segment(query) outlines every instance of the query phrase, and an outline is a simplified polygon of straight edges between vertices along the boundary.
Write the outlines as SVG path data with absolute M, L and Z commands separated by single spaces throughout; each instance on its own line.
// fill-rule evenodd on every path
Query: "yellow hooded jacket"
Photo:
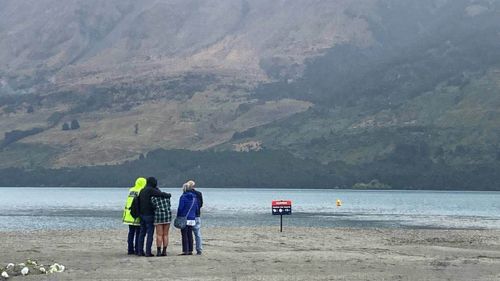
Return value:
M 128 225 L 132 225 L 139 226 L 140 224 L 140 218 L 134 219 L 130 213 L 130 208 L 132 204 L 133 199 L 138 196 L 142 189 L 146 186 L 146 182 L 147 182 L 145 178 L 139 177 L 136 181 L 134 187 L 130 188 L 123 214 L 123 223 Z

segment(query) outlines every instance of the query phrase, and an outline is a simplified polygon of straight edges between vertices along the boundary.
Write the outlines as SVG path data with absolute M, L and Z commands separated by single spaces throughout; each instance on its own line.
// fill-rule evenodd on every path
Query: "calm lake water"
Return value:
M 500 229 L 500 192 L 455 192 L 423 191 L 381 191 L 269 189 L 199 189 L 203 192 L 205 204 L 202 210 L 204 226 L 244 226 L 279 225 L 279 216 L 271 216 L 271 199 L 289 199 L 293 201 L 293 215 L 284 217 L 284 226 L 351 227 L 437 228 L 455 228 Z M 122 210 L 127 194 L 128 188 L 0 188 L 0 231 L 24 229 L 73 229 L 118 228 L 123 227 L 121 220 Z M 177 206 L 181 188 L 165 188 L 161 190 L 172 193 L 173 212 Z M 337 199 L 342 200 L 343 205 L 339 207 L 334 206 Z

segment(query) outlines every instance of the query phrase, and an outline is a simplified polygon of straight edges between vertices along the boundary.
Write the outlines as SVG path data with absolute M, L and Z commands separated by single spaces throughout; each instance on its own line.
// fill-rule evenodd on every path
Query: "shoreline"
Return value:
M 453 228 L 426 226 L 389 226 L 385 227 L 379 226 L 354 226 L 350 227 L 342 226 L 307 226 L 285 225 L 283 227 L 283 232 L 292 229 L 297 229 L 340 230 L 379 231 L 399 231 L 397 230 L 406 231 L 487 231 L 500 232 L 500 228 L 459 228 L 457 227 Z M 7 229 L 0 229 L 0 240 L 2 234 L 17 233 L 27 233 L 32 234 L 50 232 L 78 232 L 95 231 L 112 232 L 116 231 L 118 232 L 123 231 L 127 226 L 120 222 L 120 224 L 115 227 L 101 227 L 85 228 L 73 227 L 36 229 L 23 229 L 19 230 Z M 202 229 L 245 229 L 264 228 L 272 230 L 279 230 L 279 223 L 275 226 L 266 225 L 258 226 L 251 225 L 233 226 L 216 226 L 210 225 L 208 226 L 204 225 Z M 172 222 L 171 227 L 171 231 L 175 229 Z
M 425 229 L 434 230 L 500 230 L 500 218 L 492 216 L 446 215 L 380 214 L 373 214 L 324 212 L 320 213 L 311 211 L 307 212 L 295 211 L 292 216 L 283 216 L 283 227 L 288 228 L 299 228 L 308 227 L 330 229 L 338 229 L 349 228 L 356 229 L 421 230 Z M 23 214 L 18 214 L 8 211 L 0 215 L 0 232 L 21 230 L 25 231 L 38 230 L 71 230 L 75 231 L 82 230 L 119 230 L 124 227 L 121 218 L 123 211 L 118 209 L 108 210 L 84 210 L 77 208 L 73 209 L 61 208 L 62 209 L 49 210 L 45 213 L 27 212 Z M 245 213 L 230 214 L 226 211 L 204 211 L 204 227 L 214 228 L 221 227 L 279 227 L 279 216 L 274 216 L 266 212 L 257 211 Z M 176 209 L 172 208 L 174 214 Z
M 382 189 L 363 189 L 343 188 L 327 187 L 323 188 L 289 187 L 205 187 L 201 186 L 197 188 L 206 189 L 228 189 L 243 190 L 247 189 L 268 190 L 306 190 L 317 191 L 326 190 L 333 191 L 331 190 L 362 192 L 379 192 L 377 191 L 389 192 L 393 191 L 398 192 L 404 191 L 413 192 L 458 192 L 471 193 L 475 192 L 494 193 L 500 193 L 500 189 L 476 189 L 472 190 L 468 189 L 435 189 L 431 188 L 425 189 L 400 188 Z M 0 186 L 0 188 L 12 189 L 19 188 L 32 188 L 36 189 L 53 188 L 59 188 L 70 189 L 74 188 L 79 189 L 99 189 L 103 188 L 116 189 L 126 189 L 131 187 L 129 186 Z M 160 186 L 160 189 L 178 189 L 182 187 L 176 186 Z
M 18 231 L 0 232 L 1 249 L 0 267 L 12 262 L 18 263 L 33 259 L 45 264 L 57 262 L 66 266 L 66 272 L 50 275 L 35 275 L 22 278 L 28 280 L 135 280 L 143 278 L 147 280 L 434 280 L 498 280 L 500 276 L 500 230 L 373 229 L 294 227 L 286 228 L 282 234 L 277 227 L 210 227 L 202 229 L 205 242 L 204 256 L 177 256 L 180 252 L 180 232 L 172 226 L 170 234 L 169 256 L 146 258 L 126 255 L 126 229 L 100 230 L 36 230 L 28 232 Z
M 500 231 L 500 228 L 495 226 L 488 227 L 474 226 L 462 227 L 464 226 L 456 226 L 409 224 L 404 224 L 400 222 L 384 222 L 368 220 L 364 221 L 355 220 L 332 224 L 321 224 L 321 221 L 310 224 L 304 223 L 308 217 L 304 217 L 299 221 L 290 222 L 284 220 L 283 229 L 311 229 L 340 230 L 349 229 L 363 231 L 417 231 L 421 230 L 438 231 Z M 31 233 L 56 231 L 71 231 L 75 232 L 82 231 L 119 231 L 127 228 L 121 221 L 115 217 L 87 217 L 81 218 L 77 217 L 64 217 L 69 220 L 73 218 L 75 223 L 71 225 L 66 222 L 56 225 L 50 225 L 50 223 L 34 227 L 23 224 L 14 227 L 10 226 L 6 223 L 0 223 L 0 234 L 15 232 Z M 208 229 L 232 228 L 236 229 L 255 228 L 279 229 L 279 218 L 274 221 L 263 221 L 257 222 L 260 217 L 252 216 L 256 221 L 251 221 L 241 222 L 249 217 L 242 216 L 235 218 L 229 218 L 223 224 L 220 217 L 215 218 L 205 214 L 203 228 Z M 85 224 L 85 220 L 103 220 L 103 218 L 107 219 L 101 224 Z M 24 222 L 32 224 L 32 220 L 38 218 L 29 216 L 30 219 Z M 261 214 L 260 216 L 267 220 L 268 214 Z M 48 220 L 59 217 L 55 216 L 43 218 Z

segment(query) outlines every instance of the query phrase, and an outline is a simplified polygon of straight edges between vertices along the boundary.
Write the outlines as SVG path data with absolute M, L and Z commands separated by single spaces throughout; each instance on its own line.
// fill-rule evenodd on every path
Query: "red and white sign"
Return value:
M 292 205 L 292 201 L 290 200 L 273 200 L 272 202 L 272 206 L 290 206 Z
M 272 214 L 275 215 L 291 215 L 292 209 L 292 201 L 290 200 L 273 200 L 272 203 Z

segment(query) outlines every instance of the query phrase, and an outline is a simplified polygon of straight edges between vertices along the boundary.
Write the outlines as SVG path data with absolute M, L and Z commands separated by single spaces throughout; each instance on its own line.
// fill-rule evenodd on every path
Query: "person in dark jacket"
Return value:
M 193 232 L 195 240 L 196 248 L 197 255 L 202 255 L 203 248 L 202 247 L 201 225 L 201 209 L 203 206 L 203 197 L 201 192 L 195 189 L 195 183 L 192 179 L 185 184 L 191 185 L 192 189 L 196 194 L 198 202 L 198 207 L 196 210 L 195 226 L 193 228 Z
M 187 221 L 187 226 L 181 229 L 182 241 L 182 255 L 193 255 L 193 227 L 196 223 L 196 210 L 198 209 L 198 205 L 196 193 L 192 189 L 194 188 L 185 183 L 183 186 L 183 193 L 179 200 L 179 204 L 177 212 L 177 217 L 186 217 Z
M 171 194 L 160 191 L 157 187 L 157 180 L 153 177 L 148 177 L 146 187 L 140 192 L 139 197 L 139 203 L 141 228 L 139 238 L 139 255 L 149 257 L 153 256 L 151 249 L 153 241 L 154 229 L 154 206 L 152 203 L 152 196 L 170 198 Z M 144 253 L 144 242 L 147 234 L 146 246 L 146 250 Z

